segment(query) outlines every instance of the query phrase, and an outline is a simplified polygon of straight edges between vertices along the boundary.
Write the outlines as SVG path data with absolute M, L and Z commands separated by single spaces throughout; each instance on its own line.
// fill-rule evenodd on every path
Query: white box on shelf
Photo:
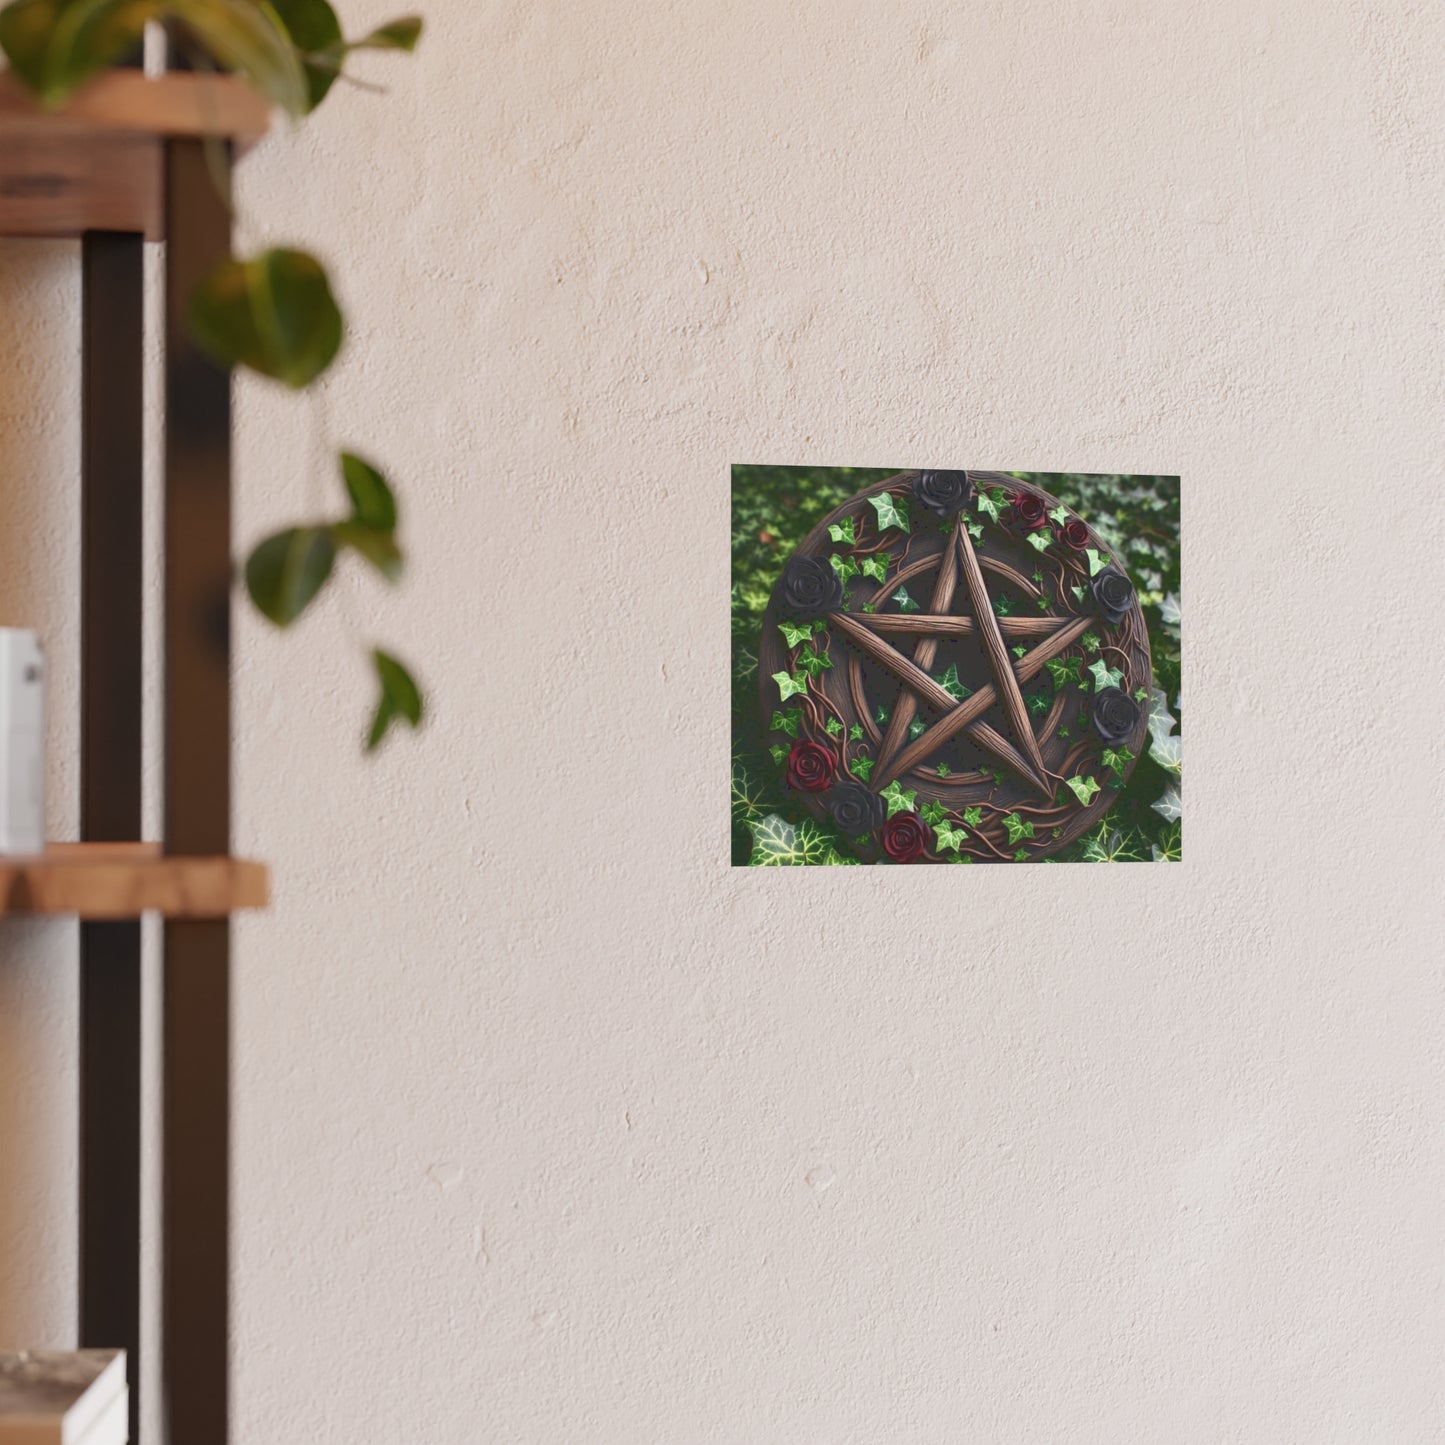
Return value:
M 0 628 L 0 733 L 3 737 L 3 751 L 0 755 L 0 855 L 30 855 L 43 851 L 45 839 L 44 788 L 44 656 L 36 633 L 22 629 Z
M 128 1432 L 128 1395 L 125 1352 L 116 1350 L 84 1350 L 75 1352 L 40 1352 L 0 1353 L 0 1445 L 126 1445 Z

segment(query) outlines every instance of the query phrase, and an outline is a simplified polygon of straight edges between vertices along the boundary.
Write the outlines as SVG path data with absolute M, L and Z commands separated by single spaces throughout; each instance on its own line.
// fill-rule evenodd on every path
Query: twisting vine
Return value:
M 141 45 L 147 24 L 164 23 L 178 48 L 200 68 L 216 68 L 242 77 L 291 117 L 301 119 L 321 104 L 355 52 L 371 50 L 413 52 L 423 23 L 414 15 L 395 19 L 350 42 L 327 0 L 12 0 L 0 9 L 0 45 L 14 74 L 46 107 L 60 107 L 86 82 L 124 62 Z M 224 261 L 205 278 L 191 299 L 188 321 L 194 339 L 217 363 L 230 369 L 240 366 L 299 391 L 309 386 L 333 364 L 346 328 L 323 264 L 304 250 L 281 248 Z M 397 539 L 397 502 L 387 479 L 375 466 L 348 450 L 337 453 L 339 471 L 350 505 L 346 514 L 296 525 L 266 538 L 253 550 L 244 567 L 246 589 L 259 611 L 277 627 L 289 627 L 306 610 L 330 578 L 338 555 L 354 552 L 389 583 L 398 579 L 405 559 Z M 380 691 L 366 737 L 367 751 L 375 749 L 398 720 L 417 727 L 423 716 L 423 697 L 408 668 L 388 652 L 373 646 L 370 659 Z M 222 166 L 216 178 L 230 204 L 229 173 Z

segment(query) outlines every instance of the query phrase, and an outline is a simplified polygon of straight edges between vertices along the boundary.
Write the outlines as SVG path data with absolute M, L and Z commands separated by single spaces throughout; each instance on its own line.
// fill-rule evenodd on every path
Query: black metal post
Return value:
M 230 839 L 229 601 L 231 583 L 230 376 L 195 350 L 186 331 L 186 307 L 196 283 L 230 248 L 230 217 L 215 189 L 200 140 L 172 140 L 166 147 L 166 395 L 164 647 L 164 832 L 167 851 L 179 855 L 226 854 Z M 164 930 L 163 1401 L 170 1445 L 224 1445 L 229 1436 L 229 1278 L 230 956 L 228 922 L 167 920 Z
M 87 233 L 82 242 L 81 837 L 90 842 L 140 838 L 142 761 L 143 243 L 139 234 Z M 79 1335 L 82 1347 L 125 1348 L 129 1358 L 131 1440 L 139 1439 L 141 1172 L 141 939 L 139 922 L 82 922 L 80 934 L 80 1199 Z

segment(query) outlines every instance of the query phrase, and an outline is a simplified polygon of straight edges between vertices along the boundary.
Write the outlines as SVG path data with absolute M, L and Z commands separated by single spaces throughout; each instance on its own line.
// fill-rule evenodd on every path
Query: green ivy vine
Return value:
M 329 0 L 11 0 L 0 9 L 0 44 L 13 74 L 48 108 L 60 108 L 88 81 L 134 56 L 149 24 L 160 23 L 198 71 L 218 70 L 240 76 L 291 118 L 302 119 L 322 103 L 357 51 L 413 52 L 422 32 L 421 18 L 402 16 L 348 42 Z M 345 323 L 323 263 L 303 250 L 280 248 L 223 261 L 204 279 L 189 302 L 188 326 L 197 345 L 222 367 L 246 369 L 298 391 L 310 386 L 334 361 L 344 341 Z M 285 528 L 258 543 L 243 567 L 246 590 L 260 613 L 280 629 L 291 626 L 320 594 L 341 555 L 354 553 L 388 584 L 398 580 L 405 559 L 397 538 L 398 507 L 391 486 L 379 469 L 350 450 L 340 450 L 336 461 L 350 509 L 346 513 Z M 379 692 L 364 745 L 375 750 L 396 722 L 419 726 L 424 712 L 423 696 L 407 667 L 390 653 L 373 646 L 368 652 Z M 218 145 L 213 169 L 227 205 L 231 205 L 229 167 Z

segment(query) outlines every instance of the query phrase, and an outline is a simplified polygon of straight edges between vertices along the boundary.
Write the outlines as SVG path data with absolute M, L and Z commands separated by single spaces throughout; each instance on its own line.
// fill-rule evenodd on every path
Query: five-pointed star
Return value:
M 827 619 L 865 653 L 904 684 L 880 749 L 872 784 L 879 789 L 919 764 L 961 731 L 1046 796 L 1054 794 L 1020 688 L 1095 623 L 1092 617 L 1003 620 L 1011 635 L 1044 639 L 1016 661 L 1011 660 L 968 531 L 959 525 L 938 560 L 938 578 L 927 614 L 851 614 L 836 610 Z M 978 635 L 994 681 L 960 702 L 929 675 L 940 635 Z M 905 747 L 906 737 L 920 700 L 939 710 L 943 716 Z M 1018 747 L 982 719 L 982 714 L 1000 700 Z M 974 616 L 948 615 L 961 573 Z M 883 632 L 918 636 L 911 659 L 882 638 Z M 879 602 L 897 586 L 897 578 L 881 587 L 874 600 Z

